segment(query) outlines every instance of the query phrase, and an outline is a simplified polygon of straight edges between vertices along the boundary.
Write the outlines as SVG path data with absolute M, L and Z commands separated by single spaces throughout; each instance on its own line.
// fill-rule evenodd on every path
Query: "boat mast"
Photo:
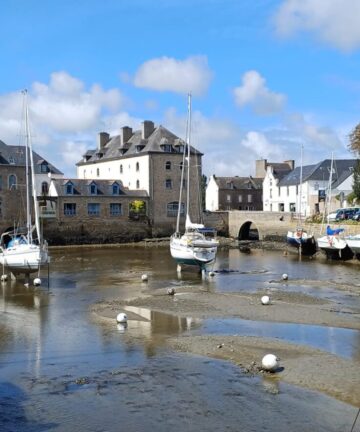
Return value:
M 330 213 L 331 199 L 332 183 L 333 163 L 333 153 L 332 151 L 331 156 L 330 172 L 328 185 L 326 198 L 325 203 L 325 207 L 322 221 L 321 232 L 322 233 L 325 223 L 325 219 L 328 213 L 329 215 Z
M 26 183 L 26 221 L 27 237 L 27 241 L 29 244 L 32 242 L 31 223 L 30 197 L 30 186 L 29 188 L 30 181 L 30 177 L 29 154 L 29 133 L 28 122 L 27 99 L 27 91 L 26 89 L 22 91 L 23 97 L 23 106 L 25 125 L 24 123 L 25 146 L 25 161 Z
M 188 149 L 187 156 L 187 203 L 186 216 L 187 214 L 186 220 L 190 219 L 189 211 L 190 199 L 190 148 L 191 144 L 190 140 L 191 132 L 191 95 L 189 92 L 188 97 L 188 112 L 187 133 L 187 151 Z
M 302 223 L 302 191 L 303 173 L 303 146 L 301 143 L 301 156 L 300 175 L 300 179 L 299 198 L 299 215 L 300 223 Z
M 41 243 L 40 234 L 39 211 L 37 198 L 36 187 L 36 181 L 35 177 L 33 156 L 31 136 L 29 121 L 29 114 L 27 100 L 27 91 L 25 90 L 26 103 L 25 108 L 26 130 L 27 142 L 27 146 L 30 158 L 29 157 L 30 161 L 28 161 L 28 171 L 30 171 L 31 177 L 32 192 L 34 209 L 35 227 L 39 244 Z M 30 238 L 32 242 L 31 225 L 31 218 L 30 209 L 28 211 L 28 216 L 30 220 Z M 30 180 L 29 175 L 27 183 L 27 188 L 29 189 Z M 28 206 L 30 207 L 30 202 Z

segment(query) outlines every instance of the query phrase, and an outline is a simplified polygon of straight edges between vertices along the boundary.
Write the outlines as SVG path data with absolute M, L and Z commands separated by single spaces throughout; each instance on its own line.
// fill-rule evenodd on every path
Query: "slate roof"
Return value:
M 121 181 L 117 180 L 100 180 L 69 178 L 64 179 L 54 179 L 53 182 L 58 196 L 84 196 L 88 197 L 103 196 L 114 197 L 112 186 L 116 182 L 119 186 L 119 192 L 117 196 L 124 196 L 144 198 L 148 197 L 147 191 L 143 190 L 131 190 L 128 188 L 123 186 Z M 66 186 L 70 181 L 73 186 L 74 190 L 74 194 L 66 194 Z M 97 194 L 90 194 L 90 185 L 94 183 L 97 187 Z
M 302 175 L 303 183 L 310 180 L 319 181 L 328 181 L 330 176 L 331 159 L 326 159 L 315 165 L 311 165 L 303 166 L 303 171 Z M 333 173 L 332 178 L 333 180 L 332 187 L 335 187 L 342 183 L 348 177 L 352 174 L 352 170 L 357 163 L 357 159 L 342 159 L 333 161 Z M 282 178 L 278 185 L 279 186 L 288 186 L 300 184 L 300 167 L 298 167 Z
M 252 189 L 262 189 L 263 179 L 261 178 L 254 178 L 250 176 L 248 177 L 237 177 L 239 176 L 231 177 L 220 177 L 214 176 L 216 182 L 220 190 L 221 189 L 233 190 L 236 189 L 248 189 L 249 181 L 252 185 Z M 230 187 L 232 183 L 233 187 Z
M 26 162 L 26 155 L 25 146 L 15 146 L 6 144 L 0 140 L 0 165 L 4 165 L 25 166 Z M 63 174 L 57 168 L 47 161 L 34 151 L 33 150 L 34 170 L 37 175 L 43 173 L 41 170 L 41 165 L 45 163 L 48 167 L 49 172 L 56 174 Z
M 179 146 L 181 144 L 185 144 L 185 142 L 167 129 L 161 125 L 156 127 L 147 139 L 142 139 L 142 135 L 141 130 L 133 131 L 132 136 L 125 143 L 121 143 L 121 139 L 120 135 L 113 136 L 101 150 L 88 150 L 84 156 L 86 160 L 79 161 L 76 165 L 81 165 L 93 162 L 94 163 L 105 160 L 126 158 L 131 156 L 152 153 L 164 153 L 163 145 L 167 144 L 171 146 L 171 150 L 170 153 L 180 153 Z M 191 146 L 191 154 L 197 154 L 202 156 L 202 153 Z M 142 146 L 141 150 L 139 150 L 139 146 Z M 124 154 L 121 153 L 125 150 Z

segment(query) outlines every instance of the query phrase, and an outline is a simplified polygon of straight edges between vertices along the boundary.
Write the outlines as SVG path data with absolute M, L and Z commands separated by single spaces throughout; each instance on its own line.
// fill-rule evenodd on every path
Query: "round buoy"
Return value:
M 35 278 L 33 282 L 34 284 L 34 286 L 40 286 L 42 281 L 41 280 L 40 278 Z
M 1 275 L 1 281 L 3 282 L 7 281 L 8 277 L 6 274 L 2 274 L 4 275 Z
M 147 274 L 143 274 L 141 278 L 143 282 L 149 281 L 148 280 L 148 278 Z
M 261 303 L 264 305 L 268 305 L 270 302 L 270 297 L 266 295 L 264 296 L 262 296 L 261 299 Z
M 284 280 L 288 280 L 288 276 L 285 272 L 282 276 L 283 281 Z
M 124 313 L 119 313 L 116 318 L 117 322 L 120 323 L 127 323 L 127 315 Z
M 215 276 L 215 272 L 214 271 L 210 271 L 209 273 L 209 277 L 214 277 Z
M 168 288 L 167 290 L 167 294 L 170 295 L 175 295 L 175 290 L 172 286 L 172 288 Z
M 262 365 L 263 369 L 269 371 L 273 371 L 277 369 L 279 365 L 279 360 L 275 355 L 271 354 L 268 354 L 264 356 L 262 360 Z

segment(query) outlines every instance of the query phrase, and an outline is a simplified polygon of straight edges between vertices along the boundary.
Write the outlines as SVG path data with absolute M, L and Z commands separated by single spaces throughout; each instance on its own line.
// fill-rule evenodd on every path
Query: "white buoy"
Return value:
M 143 282 L 147 282 L 148 280 L 148 275 L 147 274 L 143 274 L 141 278 Z
M 121 324 L 127 323 L 127 315 L 124 313 L 119 313 L 116 318 L 116 319 L 118 323 L 123 323 Z
M 263 369 L 268 371 L 272 371 L 276 370 L 279 366 L 279 360 L 275 355 L 271 354 L 268 354 L 264 356 L 262 360 L 262 365 Z
M 175 295 L 175 290 L 172 286 L 171 288 L 167 288 L 167 294 L 170 295 Z
M 284 280 L 288 280 L 288 276 L 285 272 L 282 276 L 283 281 Z
M 215 276 L 215 272 L 214 271 L 210 271 L 209 273 L 209 277 L 214 277 Z
M 6 282 L 8 278 L 9 277 L 5 274 L 2 274 L 1 277 L 1 282 Z
M 34 286 L 40 286 L 42 282 L 40 278 L 35 278 L 33 282 L 34 284 Z
M 261 297 L 261 302 L 263 305 L 267 305 L 270 304 L 270 297 L 266 295 Z

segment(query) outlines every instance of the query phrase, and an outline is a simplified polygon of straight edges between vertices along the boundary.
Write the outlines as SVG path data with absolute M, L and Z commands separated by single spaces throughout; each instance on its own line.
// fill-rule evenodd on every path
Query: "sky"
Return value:
M 162 125 L 180 137 L 185 138 L 188 93 L 192 93 L 192 145 L 203 153 L 203 173 L 208 176 L 246 176 L 255 174 L 255 159 L 277 162 L 292 159 L 299 165 L 303 146 L 303 165 L 316 163 L 332 156 L 339 159 L 355 157 L 348 151 L 348 135 L 360 120 L 360 0 L 61 0 L 1 0 L 0 72 L 0 140 L 10 145 L 19 145 L 22 104 L 21 90 L 27 88 L 34 150 L 63 172 L 68 177 L 76 177 L 76 164 L 87 150 L 96 148 L 97 134 L 103 130 L 115 136 L 124 125 L 138 130 L 144 120 L 152 120 L 157 125 Z

